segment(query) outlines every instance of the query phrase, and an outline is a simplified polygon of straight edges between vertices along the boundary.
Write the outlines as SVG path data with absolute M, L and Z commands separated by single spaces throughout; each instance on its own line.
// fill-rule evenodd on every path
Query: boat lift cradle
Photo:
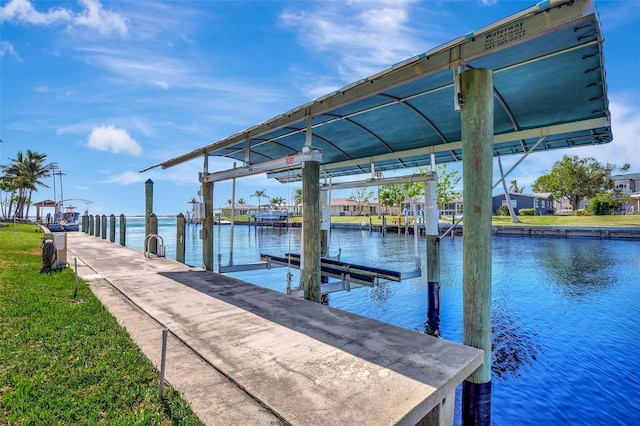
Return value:
M 417 270 L 408 272 L 401 272 L 380 268 L 346 262 L 328 258 L 321 258 L 321 275 L 324 276 L 338 279 L 339 281 L 330 282 L 321 284 L 321 290 L 322 294 L 326 294 L 341 291 L 349 291 L 352 289 L 363 287 L 372 287 L 381 283 L 390 281 L 399 282 L 404 280 L 421 276 L 421 271 Z M 273 265 L 300 268 L 301 264 L 301 258 L 300 254 L 290 253 L 285 253 L 284 257 L 265 254 L 261 254 L 260 256 L 269 269 Z M 302 289 L 291 290 L 291 294 L 295 294 L 302 293 Z
M 321 284 L 321 290 L 323 294 L 340 291 L 346 291 L 365 286 L 372 287 L 384 281 L 392 281 L 396 282 L 421 276 L 421 269 L 418 255 L 415 270 L 406 272 L 400 272 L 339 261 L 327 257 L 321 258 L 321 275 L 339 279 L 340 281 Z M 222 255 L 218 254 L 218 273 L 226 273 L 265 269 L 270 269 L 274 266 L 286 266 L 300 268 L 301 263 L 300 254 L 286 253 L 284 257 L 264 254 L 260 255 L 260 261 L 243 264 L 233 264 L 231 260 L 228 265 L 222 265 Z M 361 181 L 355 181 L 329 185 L 326 189 L 337 188 L 352 188 L 364 185 L 369 186 L 373 185 L 409 183 L 429 181 L 435 179 L 435 173 L 429 172 L 392 178 L 374 178 Z M 232 245 L 230 251 L 230 261 L 232 258 Z M 292 292 L 302 291 L 300 288 Z M 234 210 L 232 205 L 232 219 Z

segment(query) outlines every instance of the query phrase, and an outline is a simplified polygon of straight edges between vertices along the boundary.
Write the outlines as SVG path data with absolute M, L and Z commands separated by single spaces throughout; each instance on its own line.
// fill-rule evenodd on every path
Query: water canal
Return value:
M 631 425 L 640 422 L 640 355 L 637 350 L 640 334 L 640 241 L 514 237 L 494 237 L 492 241 L 493 257 L 493 373 L 492 418 L 495 425 Z M 424 333 L 426 317 L 426 278 L 418 278 L 330 295 L 330 306 Z M 367 231 L 333 230 L 330 239 L 330 253 L 335 256 L 340 250 L 342 260 L 402 271 L 415 270 L 413 236 L 388 234 L 384 237 Z M 448 238 L 441 241 L 441 327 L 443 339 L 462 342 L 462 237 Z M 259 253 L 282 255 L 286 252 L 300 252 L 300 231 L 235 226 L 233 264 L 259 261 Z M 237 278 L 279 291 L 285 292 L 287 267 L 231 274 Z M 187 264 L 201 266 L 200 226 L 187 225 Z M 223 266 L 229 262 L 229 225 L 215 227 L 214 259 L 220 252 Z M 127 246 L 143 250 L 144 220 L 127 218 Z M 164 239 L 168 257 L 175 258 L 175 219 L 159 219 L 159 233 Z M 458 394 L 456 422 L 460 419 Z M 420 239 L 420 249 L 424 250 L 424 240 Z M 426 268 L 423 254 L 421 268 Z M 296 280 L 298 270 L 291 270 Z

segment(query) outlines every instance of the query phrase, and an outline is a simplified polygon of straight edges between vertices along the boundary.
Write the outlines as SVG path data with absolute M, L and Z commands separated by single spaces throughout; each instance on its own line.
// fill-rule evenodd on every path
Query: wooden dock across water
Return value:
M 82 233 L 67 233 L 68 260 L 71 265 L 77 259 L 80 276 L 92 281 L 92 288 L 152 361 L 158 365 L 162 327 L 167 327 L 171 332 L 166 369 L 167 381 L 181 392 L 206 424 L 271 424 L 282 420 L 295 425 L 349 425 L 431 424 L 434 414 L 440 411 L 445 424 L 452 424 L 454 389 L 482 363 L 483 351 L 397 327 L 240 281 L 230 277 L 190 267 L 169 259 L 145 257 L 142 252 Z M 198 361 L 188 362 L 187 352 Z

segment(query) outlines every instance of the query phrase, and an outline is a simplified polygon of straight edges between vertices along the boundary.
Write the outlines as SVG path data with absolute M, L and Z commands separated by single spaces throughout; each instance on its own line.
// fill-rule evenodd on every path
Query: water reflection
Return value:
M 607 249 L 594 250 L 593 242 L 583 245 L 580 240 L 570 241 L 571 249 L 567 250 L 567 241 L 557 245 L 555 241 L 547 245 L 541 256 L 539 263 L 544 272 L 548 274 L 550 282 L 557 284 L 560 290 L 567 296 L 572 298 L 593 296 L 594 292 L 600 292 L 606 290 L 618 280 L 610 267 L 615 263 Z
M 519 325 L 525 322 L 510 312 L 504 300 L 494 300 L 492 312 L 492 374 L 494 378 L 506 380 L 510 377 L 519 377 L 522 373 L 522 369 L 535 362 L 542 351 L 542 347 L 539 343 L 540 339 L 537 333 L 526 330 Z

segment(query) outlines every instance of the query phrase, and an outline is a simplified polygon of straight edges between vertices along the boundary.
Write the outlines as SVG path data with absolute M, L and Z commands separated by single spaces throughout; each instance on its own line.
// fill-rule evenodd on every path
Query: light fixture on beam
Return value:
M 263 173 L 281 171 L 291 169 L 300 168 L 303 163 L 309 161 L 313 161 L 322 162 L 322 150 L 319 148 L 305 146 L 301 153 L 253 165 L 242 167 L 206 174 L 200 174 L 200 182 L 205 183 L 217 182 Z

